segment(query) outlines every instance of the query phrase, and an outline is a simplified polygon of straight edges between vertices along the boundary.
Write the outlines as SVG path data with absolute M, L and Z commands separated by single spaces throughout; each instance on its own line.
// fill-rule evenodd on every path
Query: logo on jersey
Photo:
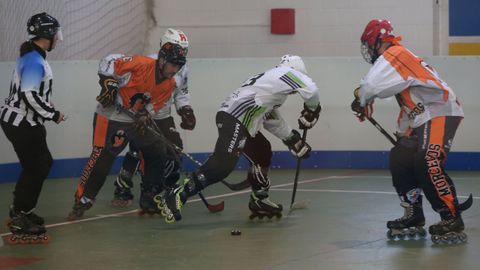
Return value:
M 448 182 L 445 174 L 442 168 L 442 163 L 445 157 L 443 150 L 440 145 L 434 144 L 429 144 L 425 157 L 427 164 L 427 169 L 429 177 L 435 188 L 440 197 L 451 196 L 450 186 Z
M 125 142 L 127 137 L 125 131 L 123 130 L 119 130 L 112 136 L 111 141 L 111 143 L 113 147 L 118 147 L 122 146 Z
M 124 56 L 126 57 L 122 57 L 122 60 L 125 62 L 129 62 L 133 60 L 133 58 L 129 56 Z
M 146 93 L 137 93 L 133 95 L 130 99 L 130 108 L 133 112 L 137 112 L 145 108 L 145 107 L 151 100 L 151 96 L 149 92 L 144 92 Z
M 425 108 L 423 104 L 419 102 L 408 114 L 408 118 L 412 120 L 418 115 L 423 114 L 421 113 L 425 112 Z

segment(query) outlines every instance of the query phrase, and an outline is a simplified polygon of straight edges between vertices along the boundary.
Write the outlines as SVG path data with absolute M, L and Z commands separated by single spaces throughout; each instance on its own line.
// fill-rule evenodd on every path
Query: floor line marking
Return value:
M 140 209 L 133 209 L 131 210 L 125 211 L 108 214 L 97 214 L 96 216 L 72 221 L 68 221 L 46 225 L 45 228 L 52 228 L 74 224 L 92 221 L 109 218 L 116 217 L 133 214 L 139 212 Z M 331 192 L 356 193 L 379 194 L 397 194 L 393 192 L 371 191 L 360 191 L 338 190 L 305 189 L 297 189 L 297 191 L 306 192 Z M 346 176 L 329 176 L 313 179 L 297 181 L 299 185 L 304 184 L 314 183 L 327 180 L 346 179 L 356 177 L 353 175 Z M 206 199 L 210 199 L 223 198 L 244 194 L 252 192 L 248 189 L 247 190 L 227 193 L 218 195 L 214 195 L 206 197 Z M 288 183 L 275 185 L 271 186 L 271 190 L 280 191 L 292 191 L 289 189 L 281 189 L 284 187 L 293 186 L 293 182 Z M 187 201 L 187 203 L 192 203 L 202 201 L 198 198 Z M 0 234 L 0 237 L 11 235 L 11 232 Z M 457 196 L 460 198 L 468 198 L 468 196 Z M 472 197 L 475 199 L 480 199 L 480 197 Z
M 306 192 L 315 192 L 336 193 L 350 193 L 371 194 L 380 194 L 397 195 L 397 193 L 395 192 L 378 191 L 358 190 L 345 190 L 325 189 L 297 189 L 297 191 Z M 291 192 L 291 190 L 289 189 L 276 188 L 272 188 L 269 190 L 287 192 Z M 456 196 L 459 198 L 467 198 L 470 196 L 458 195 Z M 473 199 L 480 199 L 480 197 L 476 196 L 473 196 Z

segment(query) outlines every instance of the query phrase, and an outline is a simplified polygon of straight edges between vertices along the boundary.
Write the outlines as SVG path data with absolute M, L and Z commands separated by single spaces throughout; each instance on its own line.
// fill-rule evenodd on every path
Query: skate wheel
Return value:
M 41 239 L 39 236 L 31 236 L 31 238 L 29 240 L 29 244 L 36 244 L 40 243 Z
M 170 224 L 174 223 L 175 222 L 175 218 L 172 216 L 166 216 L 164 220 L 165 220 L 165 223 Z
M 157 204 L 161 204 L 162 202 L 162 200 L 161 195 L 158 194 L 153 197 L 153 201 L 157 203 Z
M 170 216 L 169 213 L 167 213 L 166 209 L 161 209 L 160 213 L 163 217 L 167 217 Z
M 462 243 L 463 243 L 467 242 L 467 238 L 468 239 L 466 234 L 464 232 L 460 232 L 458 236 L 459 241 Z
M 279 219 L 281 219 L 283 215 L 281 214 L 283 213 L 278 213 L 277 215 L 276 213 L 276 218 Z
M 427 233 L 425 229 L 421 228 L 418 233 L 418 236 L 421 238 L 425 238 L 427 235 Z
M 445 244 L 449 244 L 450 242 L 450 235 L 446 234 L 444 236 L 443 234 L 440 238 L 441 243 Z
M 417 234 L 415 233 L 417 232 L 408 232 L 407 235 L 408 239 L 415 239 Z
M 23 236 L 19 239 L 19 243 L 22 244 L 28 244 L 30 243 L 30 239 L 28 237 L 24 236 Z
M 450 238 L 450 243 L 455 244 L 457 244 L 459 242 L 459 238 L 457 234 L 456 235 L 455 233 L 451 235 Z
M 250 221 L 251 220 L 255 219 L 256 215 L 252 214 L 250 215 L 249 216 Z
M 395 237 L 392 232 L 391 230 L 388 230 L 386 234 L 386 235 L 389 240 L 394 240 L 395 238 Z
M 432 234 L 431 239 L 434 244 L 440 244 L 441 242 L 441 236 L 437 235 L 433 235 Z
M 19 243 L 18 239 L 19 240 L 14 234 L 11 235 L 6 238 L 8 244 L 13 245 L 15 245 Z
M 399 240 L 404 240 L 406 236 L 405 234 L 398 234 L 397 237 Z
M 45 244 L 49 243 L 50 239 L 51 238 L 47 235 L 42 235 L 44 236 L 40 237 L 40 242 L 44 244 Z

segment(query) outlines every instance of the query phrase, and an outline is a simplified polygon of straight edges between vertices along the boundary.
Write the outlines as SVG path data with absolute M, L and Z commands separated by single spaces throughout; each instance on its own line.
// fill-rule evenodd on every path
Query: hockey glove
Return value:
M 181 107 L 177 112 L 181 117 L 182 121 L 180 124 L 181 128 L 187 130 L 192 130 L 195 128 L 196 122 L 196 118 L 193 111 L 192 107 L 188 105 Z
M 101 90 L 100 94 L 96 97 L 96 99 L 103 107 L 107 107 L 113 105 L 119 88 L 119 84 L 117 80 L 111 77 L 106 76 L 99 74 L 100 79 L 99 81 L 100 87 L 101 85 Z
M 152 126 L 153 123 L 151 122 L 153 121 L 150 114 L 146 109 L 142 109 L 135 114 L 135 119 L 134 126 L 136 130 L 140 135 L 144 135 L 147 129 Z
M 301 129 L 309 129 L 313 127 L 316 123 L 318 121 L 319 115 L 321 111 L 321 107 L 319 103 L 317 107 L 313 112 L 310 108 L 307 107 L 305 103 L 304 104 L 304 108 L 301 112 L 301 116 L 298 120 L 300 130 Z
M 286 138 L 283 142 L 289 149 L 291 153 L 295 156 L 299 158 L 308 158 L 309 156 L 309 152 L 311 151 L 311 147 L 307 143 L 303 141 L 298 131 L 294 130 L 292 130 L 292 132 L 289 137 Z
M 373 102 L 365 104 L 367 105 L 363 107 L 360 104 L 360 103 L 359 99 L 355 98 L 351 105 L 351 109 L 353 112 L 353 113 L 359 120 L 361 122 L 365 121 L 366 118 L 370 118 L 372 116 L 373 112 Z

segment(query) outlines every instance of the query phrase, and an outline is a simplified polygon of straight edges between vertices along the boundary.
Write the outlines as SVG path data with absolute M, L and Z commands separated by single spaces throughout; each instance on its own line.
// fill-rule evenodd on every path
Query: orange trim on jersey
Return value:
M 97 114 L 96 118 L 93 142 L 93 145 L 99 147 L 103 147 L 105 146 L 107 133 L 108 127 L 108 118 L 105 117 Z
M 414 78 L 423 82 L 431 81 L 435 83 L 443 92 L 443 100 L 446 101 L 448 100 L 449 92 L 433 74 L 428 71 L 426 67 L 422 65 L 422 59 L 416 56 L 409 51 L 403 46 L 393 46 L 386 50 L 383 54 L 384 58 L 391 64 L 404 80 L 410 77 Z
M 404 105 L 411 110 L 413 110 L 416 106 L 416 105 L 412 99 L 410 95 L 410 88 L 407 88 L 407 89 L 401 92 L 400 94 L 402 101 L 403 105 Z
M 444 141 L 446 116 L 433 118 L 431 124 L 429 138 L 429 146 L 427 150 L 427 161 L 428 173 L 433 185 L 437 191 L 438 197 L 441 199 L 454 215 L 456 215 L 455 198 L 451 188 L 447 180 L 447 176 L 442 168 L 444 164 L 440 164 L 440 157 L 443 156 L 443 162 L 447 158 L 443 147 Z M 444 192 L 448 188 L 449 193 Z

